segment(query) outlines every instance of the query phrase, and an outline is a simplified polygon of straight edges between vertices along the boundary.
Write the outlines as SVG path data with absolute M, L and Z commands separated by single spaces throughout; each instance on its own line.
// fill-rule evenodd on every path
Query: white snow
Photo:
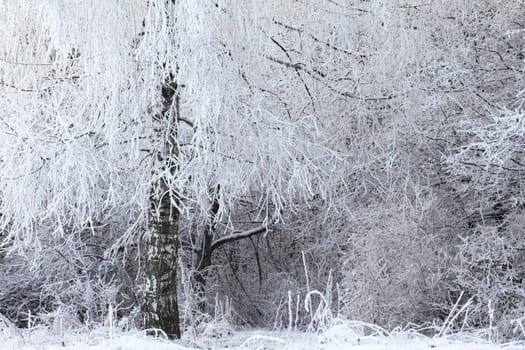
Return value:
M 352 329 L 344 325 L 338 325 L 319 335 L 299 332 L 289 332 L 285 331 L 275 332 L 260 330 L 239 331 L 224 337 L 199 337 L 174 341 L 170 341 L 145 335 L 139 331 L 120 332 L 103 328 L 81 333 L 67 332 L 61 335 L 54 334 L 48 329 L 38 328 L 31 330 L 0 329 L 0 349 L 5 350 L 179 350 L 202 349 L 256 349 L 305 350 L 309 349 L 328 350 L 386 350 L 420 350 L 425 349 L 448 350 L 525 350 L 525 342 L 519 342 L 503 344 L 493 344 L 479 337 L 467 334 L 434 338 L 421 335 L 410 331 L 393 333 L 387 336 L 363 336 L 359 329 Z

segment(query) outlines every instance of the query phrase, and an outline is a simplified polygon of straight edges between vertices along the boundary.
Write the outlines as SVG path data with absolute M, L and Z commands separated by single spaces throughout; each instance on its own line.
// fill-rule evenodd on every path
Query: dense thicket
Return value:
M 524 171 L 525 116 L 525 5 L 522 1 L 458 0 L 429 2 L 337 0 L 271 1 L 178 1 L 16 2 L 0 1 L 0 220 L 3 249 L 0 262 L 0 313 L 24 323 L 29 312 L 42 322 L 54 324 L 67 318 L 77 325 L 103 321 L 111 305 L 121 319 L 141 324 L 139 312 L 144 292 L 143 274 L 152 250 L 145 250 L 157 206 L 167 194 L 169 206 L 178 213 L 179 268 L 178 281 L 183 329 L 201 332 L 209 317 L 251 325 L 307 327 L 316 315 L 303 309 L 305 298 L 337 315 L 392 327 L 412 322 L 423 324 L 445 321 L 454 304 L 469 306 L 455 320 L 457 327 L 494 327 L 502 336 L 516 336 L 525 320 Z M 317 288 L 324 297 L 310 293 Z

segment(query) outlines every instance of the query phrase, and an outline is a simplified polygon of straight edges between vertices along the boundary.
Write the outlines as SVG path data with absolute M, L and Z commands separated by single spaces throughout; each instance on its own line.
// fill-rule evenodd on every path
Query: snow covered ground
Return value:
M 425 349 L 448 350 L 525 350 L 525 342 L 518 342 L 503 344 L 493 344 L 479 337 L 466 335 L 449 336 L 436 338 L 426 337 L 412 331 L 394 332 L 388 335 L 364 336 L 344 325 L 338 325 L 321 334 L 312 334 L 297 332 L 273 332 L 261 330 L 238 331 L 227 335 L 213 335 L 198 337 L 194 339 L 185 339 L 173 342 L 145 335 L 139 331 L 119 332 L 105 328 L 80 333 L 68 332 L 62 335 L 58 335 L 50 330 L 41 328 L 30 330 L 6 329 L 0 329 L 0 350 L 7 350 L 178 350 L 201 349 L 248 349 L 269 350 L 273 349 L 294 350 L 316 349 L 321 350 L 345 350 L 349 349 L 364 350 L 421 350 Z

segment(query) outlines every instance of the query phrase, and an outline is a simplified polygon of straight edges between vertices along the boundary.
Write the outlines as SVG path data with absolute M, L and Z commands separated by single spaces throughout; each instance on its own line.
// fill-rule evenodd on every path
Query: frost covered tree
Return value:
M 39 246 L 46 235 L 70 236 L 87 230 L 97 235 L 106 224 L 121 233 L 113 248 L 117 249 L 144 236 L 146 243 L 142 310 L 146 328 L 161 328 L 171 337 L 179 337 L 177 294 L 178 230 L 181 220 L 199 220 L 208 226 L 220 220 L 230 222 L 239 201 L 249 197 L 264 227 L 280 219 L 285 212 L 294 212 L 315 196 L 329 202 L 337 187 L 340 158 L 331 148 L 335 140 L 324 133 L 331 124 L 332 99 L 325 89 L 315 87 L 328 74 L 337 74 L 337 69 L 320 74 L 312 64 L 312 58 L 320 54 L 315 48 L 330 46 L 329 39 L 298 52 L 279 40 L 279 32 L 292 30 L 277 16 L 304 16 L 313 24 L 320 4 L 290 6 L 279 2 L 243 2 L 223 1 L 216 4 L 203 1 L 73 1 L 15 2 L 1 1 L 0 85 L 1 161 L 0 180 L 1 227 L 6 236 L 2 243 L 13 250 Z M 222 239 L 215 233 L 216 245 L 239 237 L 224 229 Z
M 353 186 L 356 190 L 349 221 L 350 248 L 346 256 L 347 312 L 356 317 L 391 325 L 410 320 L 420 323 L 447 315 L 450 306 L 463 294 L 462 303 L 473 296 L 477 325 L 488 325 L 490 317 L 486 302 L 498 300 L 502 309 L 512 309 L 509 299 L 516 303 L 513 313 L 520 313 L 522 298 L 509 297 L 520 284 L 521 258 L 516 254 L 515 229 L 509 222 L 520 218 L 520 201 L 523 185 L 523 170 L 520 166 L 521 158 L 523 98 L 523 23 L 518 18 L 524 13 L 523 2 L 481 1 L 452 1 L 423 4 L 403 1 L 354 1 L 355 42 L 363 44 L 367 59 L 356 67 L 362 67 L 358 88 L 384 90 L 391 99 L 368 104 L 359 108 L 361 119 L 349 150 L 354 167 Z M 487 259 L 487 250 L 497 235 L 506 247 Z M 504 284 L 509 293 L 498 294 Z M 503 272 L 502 265 L 514 267 Z M 513 282 L 505 285 L 510 275 Z M 505 265 L 506 260 L 516 262 Z
M 525 11 L 525 4 L 521 2 L 495 2 L 481 1 L 464 7 L 456 22 L 464 33 L 464 39 L 461 44 L 463 55 L 455 59 L 464 63 L 457 67 L 447 83 L 442 82 L 450 91 L 450 114 L 457 113 L 461 118 L 451 139 L 450 152 L 446 159 L 451 178 L 457 183 L 457 193 L 465 203 L 469 231 L 461 236 L 462 241 L 458 248 L 459 268 L 455 269 L 457 284 L 471 296 L 475 305 L 470 312 L 472 322 L 480 325 L 495 324 L 500 335 L 509 336 L 516 334 L 516 325 L 523 321 L 522 317 L 525 306 L 525 297 L 517 291 L 523 289 L 523 246 L 517 237 L 523 216 L 524 165 L 523 161 L 524 121 L 525 38 L 522 18 Z

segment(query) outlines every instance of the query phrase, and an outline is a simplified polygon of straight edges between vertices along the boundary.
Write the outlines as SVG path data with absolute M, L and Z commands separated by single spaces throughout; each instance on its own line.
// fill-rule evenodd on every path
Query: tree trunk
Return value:
M 195 292 L 197 303 L 197 311 L 202 314 L 206 313 L 206 305 L 207 301 L 206 294 L 206 281 L 207 277 L 208 269 L 211 264 L 212 251 L 206 250 L 200 254 L 198 263 L 193 273 L 193 280 L 194 284 L 193 289 Z M 209 241 L 205 234 L 205 237 L 203 237 L 204 241 Z M 205 243 L 202 245 L 210 245 Z
M 153 182 L 150 190 L 148 218 L 149 222 L 149 234 L 146 251 L 144 298 L 142 309 L 145 328 L 154 328 L 163 330 L 169 338 L 180 338 L 180 330 L 177 293 L 177 273 L 179 212 L 176 205 L 177 201 L 175 191 L 170 185 L 169 178 L 176 172 L 176 167 L 173 161 L 178 155 L 176 139 L 176 122 L 179 111 L 179 102 L 176 93 L 177 85 L 170 80 L 163 85 L 162 92 L 164 103 L 161 114 L 154 117 L 155 135 L 161 141 L 162 149 L 158 151 L 156 162 L 153 169 Z M 173 114 L 172 107 L 175 102 Z
M 219 203 L 217 198 L 218 192 L 218 187 L 216 190 L 215 198 L 211 206 L 209 214 L 209 221 L 206 226 L 202 236 L 202 244 L 198 256 L 193 274 L 193 281 L 194 283 L 193 288 L 196 294 L 198 311 L 201 313 L 206 313 L 206 282 L 208 271 L 208 269 L 211 265 L 213 250 L 212 246 L 215 221 L 219 208 Z

